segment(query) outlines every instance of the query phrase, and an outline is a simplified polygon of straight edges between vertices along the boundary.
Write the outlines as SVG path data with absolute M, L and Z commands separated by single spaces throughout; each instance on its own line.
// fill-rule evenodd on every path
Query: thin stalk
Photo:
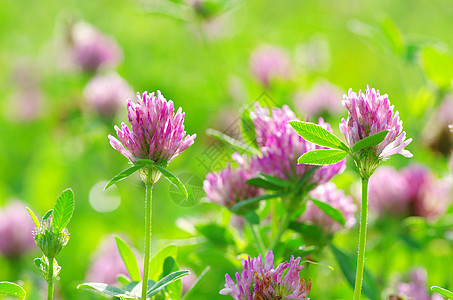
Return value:
M 50 300 L 54 299 L 53 298 L 53 282 L 54 284 L 53 275 L 53 267 L 54 259 L 53 257 L 49 257 L 48 260 L 49 264 L 48 279 L 47 283 L 48 285 L 48 295 L 47 299 Z
M 362 177 L 362 190 L 361 213 L 360 222 L 359 237 L 358 256 L 356 276 L 354 294 L 354 300 L 359 300 L 361 295 L 364 265 L 365 253 L 366 236 L 367 226 L 367 207 L 368 185 L 368 179 Z
M 284 216 L 283 221 L 270 247 L 271 250 L 273 250 L 280 241 L 281 237 L 288 227 L 290 221 L 291 215 L 291 214 L 287 212 L 285 215 L 285 218 Z
M 151 246 L 152 224 L 152 194 L 153 184 L 146 184 L 145 215 L 145 252 L 143 273 L 142 286 L 142 300 L 146 300 L 147 296 L 147 288 L 149 269 L 150 258 Z
M 247 222 L 249 225 L 251 233 L 257 248 L 258 248 L 258 251 L 263 254 L 265 253 L 265 247 L 262 239 L 260 234 L 255 225 L 247 221 Z

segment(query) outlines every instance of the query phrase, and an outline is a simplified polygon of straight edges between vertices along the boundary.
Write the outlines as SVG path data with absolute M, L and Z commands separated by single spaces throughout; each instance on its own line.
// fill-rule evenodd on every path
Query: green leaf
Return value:
M 142 288 L 142 282 L 140 281 L 134 281 L 129 283 L 124 287 L 124 289 L 128 295 L 134 297 L 135 299 L 139 299 L 141 298 Z M 148 280 L 147 288 L 148 292 L 156 283 L 156 282 L 152 280 Z
M 41 258 L 35 258 L 33 261 L 36 266 L 40 269 L 41 269 L 42 262 Z
M 176 263 L 173 257 L 169 256 L 164 261 L 162 268 L 162 277 L 166 276 L 172 272 L 178 270 L 175 270 L 176 266 Z
M 126 291 L 122 289 L 102 283 L 91 282 L 89 283 L 78 284 L 77 289 L 85 288 L 86 289 L 91 289 L 112 296 L 119 297 L 123 297 L 129 299 L 137 299 L 136 297 L 131 295 Z
M 337 149 L 348 151 L 348 147 L 337 137 L 333 134 L 322 127 L 316 124 L 308 122 L 296 121 L 289 121 L 290 124 L 297 133 L 303 138 L 308 141 L 318 145 L 332 148 Z
M 391 18 L 387 14 L 382 14 L 379 19 L 379 24 L 381 28 L 383 34 L 386 40 L 388 45 L 392 52 L 398 55 L 403 55 L 405 48 L 405 40 L 403 35 L 400 30 Z
M 431 47 L 425 47 L 422 52 L 422 60 L 423 66 L 426 76 L 434 82 L 440 89 L 444 89 L 449 87 L 452 85 L 453 73 L 453 58 L 448 54 L 440 51 L 435 48 Z
M 166 286 L 165 289 L 165 299 L 172 300 L 179 300 L 181 299 L 182 291 L 182 281 L 176 281 L 171 284 Z
M 298 160 L 298 164 L 322 165 L 328 165 L 332 164 L 337 163 L 345 158 L 348 152 L 341 150 L 335 150 L 327 149 L 325 150 L 318 150 L 310 151 L 300 156 Z
M 140 281 L 141 279 L 140 271 L 138 265 L 136 258 L 133 252 L 127 243 L 119 237 L 115 236 L 116 243 L 118 248 L 118 250 L 125 265 L 132 280 L 135 281 Z
M 272 194 L 264 195 L 244 200 L 234 205 L 231 210 L 235 213 L 241 208 L 248 205 L 258 202 L 262 200 L 266 200 L 280 197 L 285 196 L 289 193 L 274 193 L 276 194 Z
M 237 140 L 217 130 L 211 128 L 206 130 L 206 134 L 210 136 L 214 137 L 223 142 L 229 145 L 235 149 L 240 152 L 246 152 L 250 154 L 255 154 L 258 152 L 252 148 L 251 149 L 248 145 Z
M 51 209 L 47 211 L 43 217 L 43 221 L 46 221 L 49 217 L 53 215 L 53 213 L 54 209 Z
M 23 300 L 26 296 L 26 293 L 24 289 L 19 285 L 15 283 L 9 282 L 3 281 L 5 282 L 0 282 L 0 294 L 3 294 L 17 297 Z
M 171 257 L 176 258 L 177 256 L 177 246 L 174 244 L 170 244 L 158 250 L 158 252 L 153 255 L 150 262 L 149 267 L 149 274 L 148 279 L 154 280 L 158 280 L 163 271 L 163 266 L 164 262 L 167 257 Z
M 67 226 L 73 214 L 75 206 L 74 195 L 72 189 L 68 188 L 62 192 L 58 198 L 52 215 L 52 219 L 53 227 L 55 231 L 60 232 Z
M 279 186 L 283 188 L 291 187 L 292 186 L 292 182 L 288 181 L 275 177 L 266 174 L 260 173 L 259 174 L 259 178 L 261 178 L 277 186 Z
M 437 286 L 433 286 L 432 285 L 431 290 L 438 293 L 443 296 L 448 298 L 449 299 L 453 299 L 453 292 L 450 291 L 446 289 Z
M 207 224 L 196 224 L 195 229 L 207 238 L 211 242 L 217 246 L 224 247 L 229 245 L 234 244 L 234 238 L 230 231 L 229 232 L 226 228 L 214 223 Z
M 125 286 L 131 282 L 132 280 L 126 276 L 122 274 L 118 275 L 117 278 L 118 282 Z
M 32 219 L 38 229 L 41 227 L 40 223 L 37 217 L 33 211 L 28 207 L 26 207 L 26 208 Z
M 242 134 L 246 142 L 250 145 L 257 149 L 258 149 L 258 147 L 256 139 L 256 132 L 255 127 L 253 121 L 250 116 L 250 112 L 247 108 L 245 109 L 244 109 L 241 115 L 241 128 Z
M 339 223 L 344 226 L 345 225 L 345 221 L 344 217 L 340 211 L 329 204 L 315 199 L 310 199 L 315 205 L 327 215 Z
M 181 270 L 183 271 L 178 271 L 171 273 L 160 280 L 149 290 L 148 289 L 147 297 L 151 297 L 158 293 L 161 290 L 167 285 L 170 284 L 175 281 L 178 280 L 184 276 L 188 275 L 190 272 L 186 270 Z
M 283 188 L 280 186 L 278 186 L 260 177 L 254 177 L 256 178 L 251 178 L 245 181 L 246 184 L 251 185 L 257 187 L 263 188 L 269 190 L 280 190 Z
M 156 164 L 153 166 L 160 171 L 166 178 L 169 181 L 177 187 L 184 195 L 187 201 L 188 197 L 188 193 L 186 188 L 179 178 L 163 167 Z
M 249 210 L 245 215 L 245 218 L 250 224 L 259 225 L 260 221 L 258 214 L 253 210 Z
M 355 276 L 357 264 L 357 260 L 355 255 L 349 254 L 343 252 L 332 244 L 330 244 L 331 250 L 338 262 L 343 274 L 348 282 L 352 288 L 354 288 L 355 282 Z M 371 300 L 380 300 L 379 293 L 376 283 L 367 268 L 364 269 L 363 284 L 362 289 L 364 294 Z
M 104 188 L 104 190 L 105 190 L 114 184 L 128 177 L 137 171 L 144 167 L 144 164 L 136 164 L 132 166 L 125 170 L 124 170 L 115 176 L 108 182 Z
M 381 143 L 385 138 L 389 130 L 385 130 L 367 137 L 357 142 L 352 148 L 353 152 L 356 152 L 365 148 L 369 148 L 377 145 Z
M 202 280 L 206 275 L 209 271 L 210 270 L 210 266 L 207 266 L 202 272 L 195 282 L 186 293 L 183 297 L 182 300 L 184 300 L 188 298 L 196 289 L 199 285 Z

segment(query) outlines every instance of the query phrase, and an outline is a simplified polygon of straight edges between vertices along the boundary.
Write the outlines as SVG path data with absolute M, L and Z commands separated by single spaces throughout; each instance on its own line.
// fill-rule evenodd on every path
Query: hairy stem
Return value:
M 147 296 L 147 288 L 149 269 L 150 258 L 151 246 L 152 224 L 152 194 L 153 184 L 146 184 L 146 188 L 145 211 L 145 252 L 143 273 L 142 286 L 142 300 L 146 300 Z
M 47 299 L 49 300 L 52 300 L 53 298 L 53 286 L 54 282 L 53 277 L 53 268 L 54 258 L 52 257 L 48 257 L 49 268 L 48 273 L 48 278 L 47 282 L 48 288 L 48 295 Z
M 359 300 L 361 295 L 362 284 L 364 267 L 365 251 L 366 240 L 367 220 L 367 209 L 368 183 L 368 179 L 362 177 L 362 193 L 361 212 L 359 234 L 358 256 L 357 263 L 357 267 L 355 284 L 354 295 L 354 300 Z

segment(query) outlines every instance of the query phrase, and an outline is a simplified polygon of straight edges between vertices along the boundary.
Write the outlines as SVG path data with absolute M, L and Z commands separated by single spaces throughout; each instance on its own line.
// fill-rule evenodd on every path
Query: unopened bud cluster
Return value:
M 50 258 L 54 258 L 69 241 L 69 237 L 67 228 L 60 232 L 54 230 L 52 223 L 52 216 L 43 221 L 40 227 L 36 229 L 35 236 L 35 241 L 39 248 L 40 248 L 44 255 Z

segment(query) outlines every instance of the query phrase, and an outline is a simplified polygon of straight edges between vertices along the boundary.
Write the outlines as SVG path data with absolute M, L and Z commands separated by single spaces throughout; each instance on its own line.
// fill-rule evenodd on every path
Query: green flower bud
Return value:
M 54 258 L 69 241 L 69 235 L 67 229 L 60 232 L 54 232 L 52 221 L 52 217 L 49 217 L 43 221 L 40 227 L 36 229 L 35 236 L 35 241 L 38 246 L 44 254 L 46 256 L 50 258 Z

